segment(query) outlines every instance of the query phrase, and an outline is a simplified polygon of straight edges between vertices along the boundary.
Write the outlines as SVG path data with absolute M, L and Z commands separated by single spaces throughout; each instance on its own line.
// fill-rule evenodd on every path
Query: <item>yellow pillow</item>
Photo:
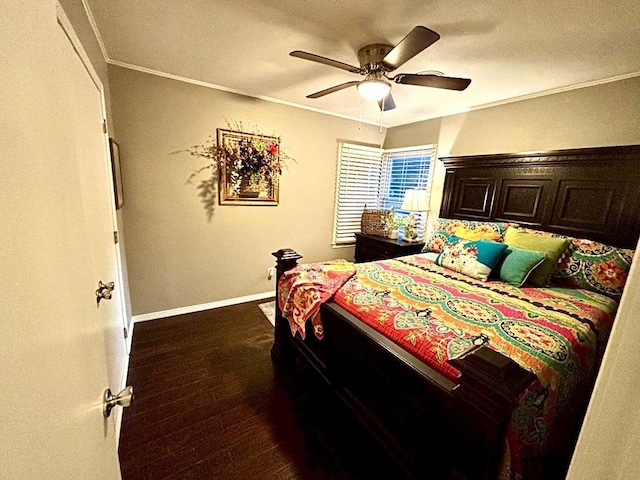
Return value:
M 496 241 L 502 240 L 502 236 L 498 233 L 494 231 L 488 230 L 484 230 L 486 231 L 472 229 L 462 226 L 460 226 L 455 229 L 454 235 L 462 239 L 469 240 L 473 241 L 474 240 L 486 239 Z

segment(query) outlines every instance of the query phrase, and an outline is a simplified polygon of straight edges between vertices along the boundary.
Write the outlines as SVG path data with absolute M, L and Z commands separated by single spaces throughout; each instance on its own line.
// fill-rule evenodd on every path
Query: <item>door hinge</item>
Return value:
M 128 332 L 126 326 L 124 329 L 123 327 L 124 334 L 124 338 L 127 339 L 128 337 Z
M 107 125 L 106 120 L 103 120 L 102 126 L 103 130 L 103 133 L 107 134 Z
M 116 231 L 113 232 L 114 244 L 116 244 L 120 241 L 119 240 L 118 232 Z

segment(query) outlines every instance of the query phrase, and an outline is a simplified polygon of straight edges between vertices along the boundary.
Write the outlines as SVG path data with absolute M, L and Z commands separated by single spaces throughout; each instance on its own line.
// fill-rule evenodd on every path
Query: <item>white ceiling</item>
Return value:
M 396 0 L 87 0 L 109 62 L 134 66 L 211 84 L 254 96 L 264 97 L 354 118 L 359 118 L 360 100 L 354 87 L 315 100 L 305 98 L 309 94 L 347 81 L 363 79 L 359 75 L 288 56 L 292 50 L 302 50 L 358 66 L 356 53 L 362 46 L 373 43 L 397 44 L 415 25 L 423 25 L 439 33 L 441 39 L 402 66 L 394 73 L 414 73 L 436 69 L 448 76 L 472 78 L 472 83 L 466 91 L 459 92 L 406 85 L 394 85 L 392 91 L 397 108 L 384 114 L 383 124 L 393 126 L 464 111 L 479 106 L 571 87 L 640 74 L 640 8 L 637 0 L 594 1 L 506 0 L 436 0 L 432 1 Z M 362 119 L 369 122 L 380 122 L 380 113 L 376 103 L 362 102 Z

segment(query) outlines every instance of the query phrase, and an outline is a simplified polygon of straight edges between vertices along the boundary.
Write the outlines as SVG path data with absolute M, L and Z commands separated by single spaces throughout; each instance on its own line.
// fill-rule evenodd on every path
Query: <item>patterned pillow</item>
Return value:
M 456 229 L 460 227 L 479 232 L 492 233 L 496 233 L 502 236 L 504 232 L 510 224 L 506 222 L 488 222 L 464 220 L 439 218 L 434 221 L 431 231 L 433 232 L 426 242 L 422 252 L 440 252 L 447 237 L 451 235 L 455 235 Z
M 524 228 L 519 229 L 541 236 L 548 236 L 556 238 L 565 238 L 570 240 L 569 246 L 565 253 L 561 256 L 551 278 L 554 285 L 566 288 L 578 288 L 592 291 L 606 295 L 618 301 L 625 286 L 631 262 L 635 252 L 633 249 L 620 249 L 593 240 L 579 239 L 558 234 Z
M 442 249 L 449 239 L 449 235 L 444 231 L 440 230 L 438 231 L 434 231 L 427 240 L 424 247 L 423 246 L 422 252 L 432 252 L 439 253 Z
M 568 255 L 564 255 L 552 277 L 555 285 L 568 288 L 580 288 L 603 294 L 616 299 L 621 296 L 628 274 L 634 251 L 630 249 L 620 249 L 591 240 L 579 239 L 572 238 L 569 247 Z
M 445 245 L 435 261 L 436 264 L 449 269 L 479 280 L 486 281 L 493 268 L 496 266 L 507 246 L 501 243 L 486 240 L 468 241 L 459 238 L 455 236 L 451 236 L 449 242 Z

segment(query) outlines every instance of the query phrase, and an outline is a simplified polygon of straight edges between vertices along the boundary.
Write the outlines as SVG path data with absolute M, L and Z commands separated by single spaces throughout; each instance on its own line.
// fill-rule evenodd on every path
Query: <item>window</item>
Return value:
M 435 149 L 433 145 L 403 149 L 385 150 L 346 143 L 341 143 L 338 156 L 336 203 L 333 245 L 349 245 L 355 242 L 354 232 L 360 232 L 360 220 L 364 207 L 373 208 L 389 209 L 393 206 L 398 214 L 405 215 L 410 213 L 400 209 L 407 188 L 428 188 L 431 168 L 435 157 Z M 419 236 L 424 234 L 426 217 L 425 213 L 417 214 Z
M 383 156 L 383 168 L 380 191 L 380 208 L 387 210 L 393 207 L 398 215 L 408 216 L 411 212 L 401 209 L 405 193 L 409 189 L 415 188 L 429 190 L 429 182 L 432 163 L 435 157 L 435 150 L 432 145 L 418 148 L 386 150 Z M 418 238 L 422 237 L 424 233 L 426 220 L 426 212 L 413 212 L 418 224 Z
M 365 205 L 369 208 L 378 208 L 379 200 L 379 191 L 382 168 L 382 158 L 383 150 L 375 148 L 351 144 L 341 143 L 339 149 L 338 160 L 336 196 L 336 205 L 334 227 L 334 245 L 351 244 L 355 241 L 354 233 L 360 231 L 360 220 Z

